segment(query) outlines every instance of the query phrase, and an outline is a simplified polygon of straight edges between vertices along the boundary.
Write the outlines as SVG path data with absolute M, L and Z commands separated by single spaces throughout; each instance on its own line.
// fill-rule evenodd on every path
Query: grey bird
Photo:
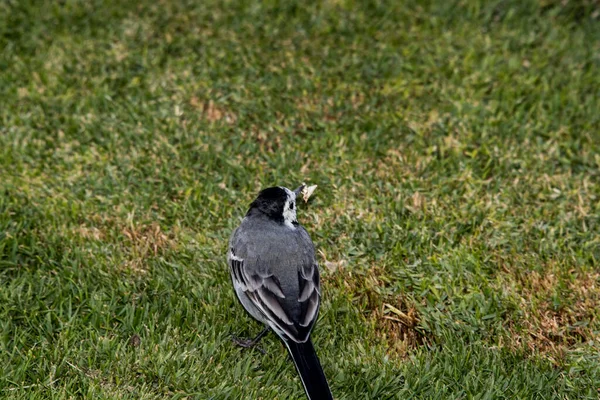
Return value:
M 310 338 L 311 331 L 317 319 L 320 301 L 320 287 L 318 265 L 315 258 L 314 246 L 307 232 L 296 220 L 296 197 L 303 189 L 304 185 L 292 191 L 284 187 L 273 187 L 262 190 L 252 203 L 240 225 L 233 233 L 229 243 L 228 262 L 235 292 L 242 305 L 250 315 L 267 326 L 254 340 L 237 342 L 246 347 L 254 345 L 271 329 L 276 333 L 286 346 L 299 374 L 308 398 L 312 400 L 325 400 L 333 398 L 323 371 Z

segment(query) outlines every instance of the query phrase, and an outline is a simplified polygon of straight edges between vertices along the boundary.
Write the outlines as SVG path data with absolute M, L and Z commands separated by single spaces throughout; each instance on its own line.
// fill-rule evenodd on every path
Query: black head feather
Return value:
M 271 219 L 281 222 L 284 220 L 283 213 L 288 196 L 287 192 L 282 187 L 271 187 L 261 191 L 258 196 L 250 205 L 247 215 L 251 213 L 254 210 L 260 211 Z

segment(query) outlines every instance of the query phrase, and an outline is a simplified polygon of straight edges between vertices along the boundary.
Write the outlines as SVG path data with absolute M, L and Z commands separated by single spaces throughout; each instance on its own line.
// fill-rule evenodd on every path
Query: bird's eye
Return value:
M 294 209 L 294 204 L 295 203 L 291 202 L 289 207 L 291 211 L 292 210 Z

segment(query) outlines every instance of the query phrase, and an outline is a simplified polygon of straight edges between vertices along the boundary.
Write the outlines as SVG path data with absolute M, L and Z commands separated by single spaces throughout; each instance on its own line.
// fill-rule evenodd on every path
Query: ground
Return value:
M 313 338 L 336 399 L 598 399 L 600 387 L 600 4 L 593 0 L 487 1 L 222 1 L 59 1 L 9 0 L 0 3 L 0 343 L 0 397 L 8 399 L 131 398 L 291 399 L 304 396 L 300 382 L 275 335 L 267 336 L 260 345 L 266 354 L 233 346 L 231 335 L 252 336 L 262 329 L 237 305 L 226 266 L 227 239 L 260 188 L 276 185 L 318 184 L 311 201 L 299 205 L 298 218 L 314 238 L 321 266 L 323 303 Z

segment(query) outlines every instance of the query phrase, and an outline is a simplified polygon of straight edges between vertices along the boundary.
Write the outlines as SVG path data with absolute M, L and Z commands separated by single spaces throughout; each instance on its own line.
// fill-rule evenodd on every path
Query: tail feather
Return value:
M 302 381 L 304 388 L 309 400 L 333 400 L 328 384 L 310 338 L 304 343 L 297 343 L 290 340 L 283 340 L 287 347 Z

